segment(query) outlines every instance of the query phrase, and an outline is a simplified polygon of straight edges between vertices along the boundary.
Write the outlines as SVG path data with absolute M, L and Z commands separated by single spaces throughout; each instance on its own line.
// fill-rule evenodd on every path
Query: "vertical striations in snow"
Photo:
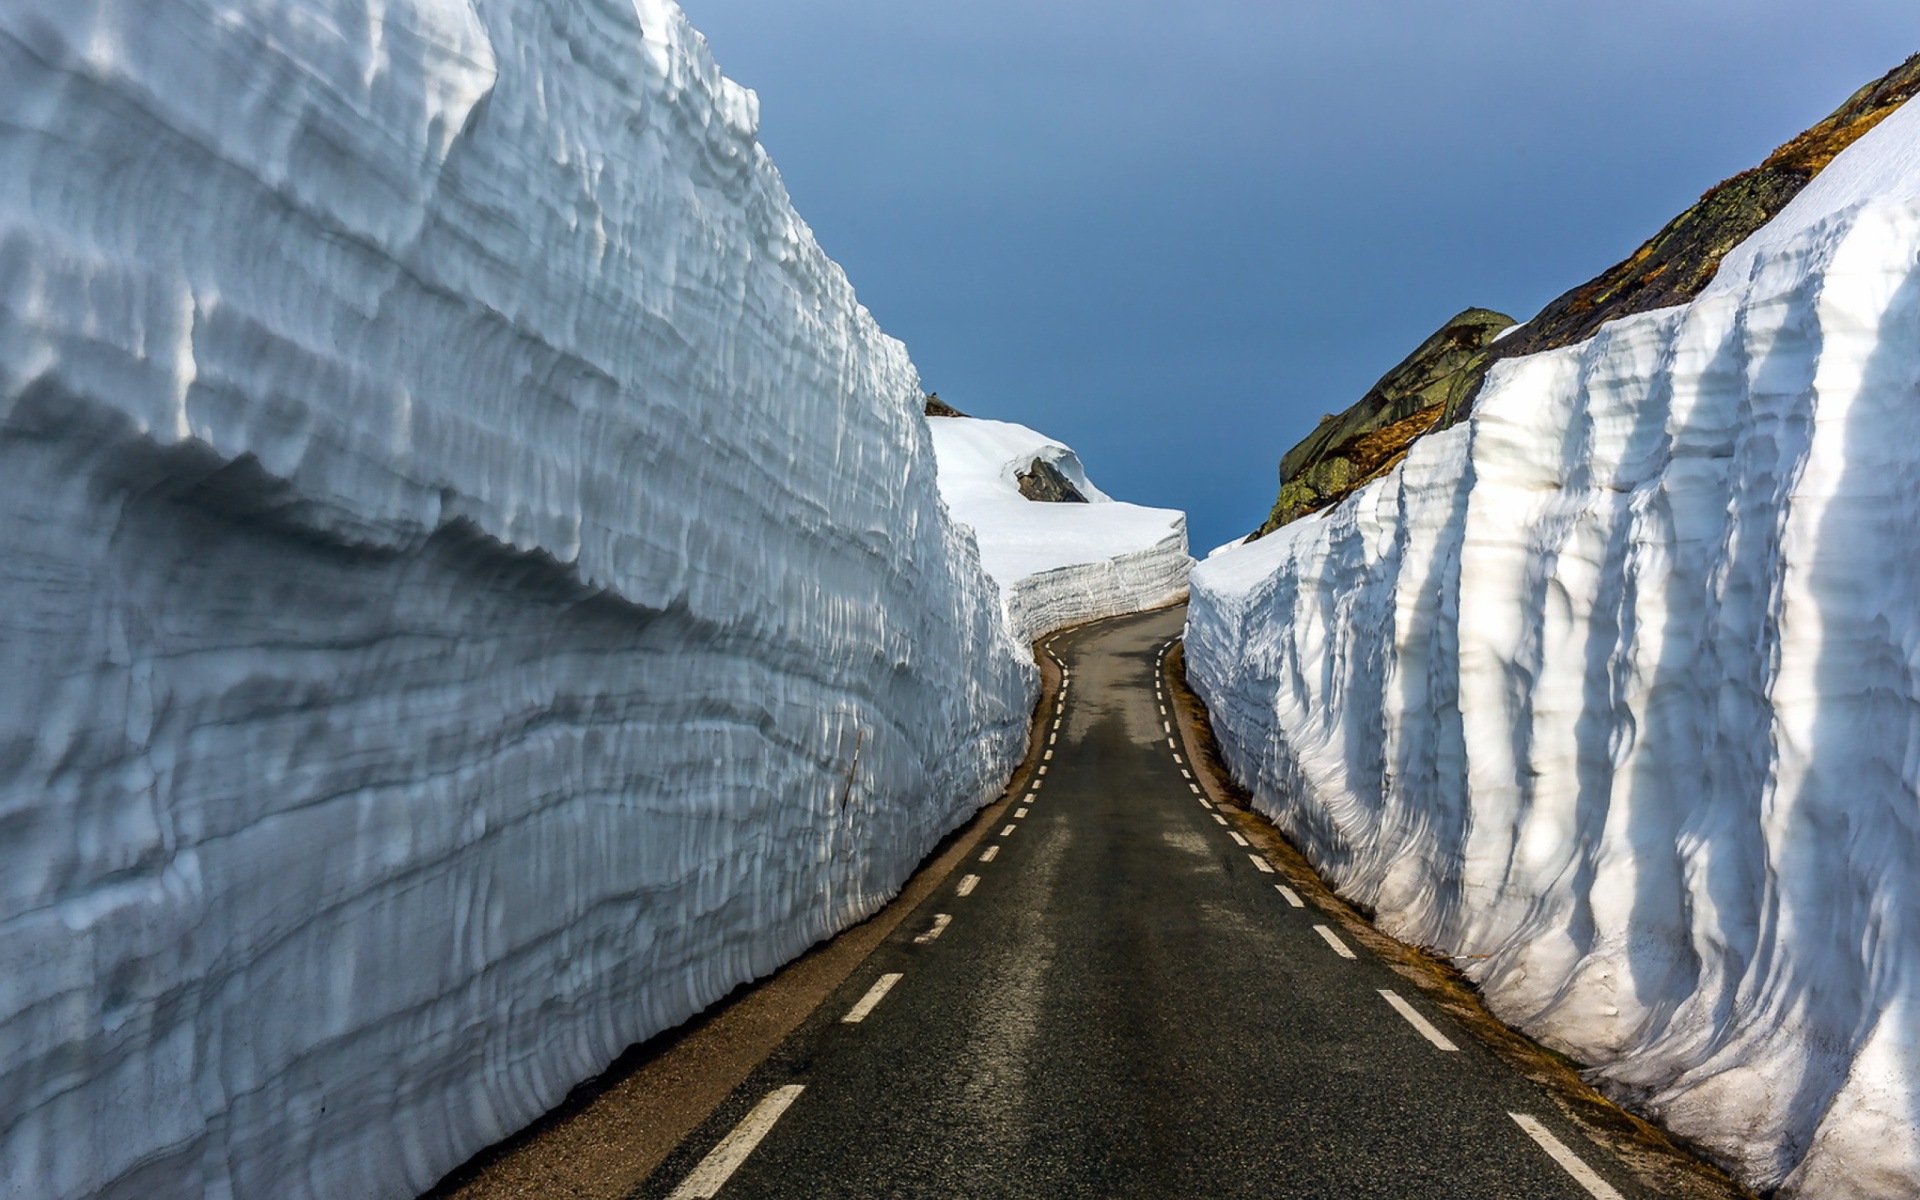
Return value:
M 1090 482 L 1073 450 L 1021 425 L 981 418 L 928 417 L 938 462 L 941 493 L 952 515 L 975 533 L 983 566 L 996 582 L 1013 639 L 1022 646 L 1065 626 L 1172 604 L 1185 598 L 1191 561 L 1187 550 L 1185 513 L 1114 501 Z M 1023 495 L 1016 480 L 1038 460 L 1052 466 L 1086 499 L 1086 503 L 1035 502 Z
M 877 908 L 937 839 L 993 793 L 1023 748 L 1035 680 L 968 536 L 945 516 L 915 375 L 796 215 L 756 136 L 756 98 L 720 76 L 700 38 L 667 0 L 257 0 L 19 0 L 0 8 L 0 884 L 0 1191 L 25 1197 L 404 1197 L 547 1108 L 622 1051 Z
M 1347 895 L 1372 906 L 1395 934 L 1460 955 L 1498 1014 L 1593 1067 L 1598 1080 L 1725 1158 L 1751 1185 L 1824 1200 L 1920 1195 L 1920 449 L 1920 107 L 1906 107 L 1861 139 L 1723 265 L 1716 282 L 1694 302 L 1613 322 L 1586 343 L 1497 365 L 1468 424 L 1416 444 L 1402 466 L 1331 512 L 1215 555 L 1194 570 L 1187 660 L 1234 769 Z

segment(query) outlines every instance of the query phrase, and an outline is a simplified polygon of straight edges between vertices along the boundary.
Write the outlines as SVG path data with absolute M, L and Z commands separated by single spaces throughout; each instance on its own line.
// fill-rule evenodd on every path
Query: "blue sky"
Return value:
M 760 92 L 763 137 L 801 211 L 885 329 L 906 342 L 928 385 L 965 412 L 1025 422 L 1076 447 L 1102 488 L 1122 499 L 1187 509 L 1196 554 L 1257 525 L 1274 500 L 1276 460 L 1325 413 L 1342 409 L 1453 312 L 1477 303 L 1522 317 L 1625 255 L 1716 181 L 1744 169 L 1920 47 L 1920 9 L 1909 0 L 1387 0 L 1139 2 L 1124 0 L 683 0 L 727 74 Z

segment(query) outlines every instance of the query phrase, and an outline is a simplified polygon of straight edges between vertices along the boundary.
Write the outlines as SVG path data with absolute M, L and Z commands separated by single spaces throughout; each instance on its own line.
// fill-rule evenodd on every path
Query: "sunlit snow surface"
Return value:
M 1023 748 L 1036 677 L 967 535 L 944 515 L 916 376 L 800 222 L 755 135 L 756 99 L 719 76 L 701 40 L 665 0 L 299 0 L 11 0 L 0 6 L 0 995 L 0 1192 L 12 1197 L 404 1197 L 551 1106 L 619 1053 L 878 906 L 937 839 L 997 790 Z
M 1074 451 L 1022 425 L 982 419 L 930 417 L 942 493 L 953 515 L 976 532 L 982 564 L 1001 589 L 1009 625 L 1020 644 L 1067 625 L 1165 605 L 1185 597 L 1189 567 L 1184 513 L 1114 501 L 1089 482 Z M 1090 503 L 1034 502 L 1021 495 L 1015 475 L 1028 471 L 1035 458 L 1047 461 L 1071 481 Z
M 1195 569 L 1187 653 L 1233 768 L 1349 896 L 1375 907 L 1393 933 L 1455 953 L 1501 1015 L 1592 1065 L 1599 1079 L 1728 1159 L 1749 1182 L 1812 1198 L 1920 1196 L 1920 395 L 1920 106 L 1908 106 L 1852 147 L 1739 252 L 1697 302 L 1616 322 L 1582 345 L 1500 364 L 1467 425 L 1416 444 L 1403 466 L 1334 511 L 1215 555 Z

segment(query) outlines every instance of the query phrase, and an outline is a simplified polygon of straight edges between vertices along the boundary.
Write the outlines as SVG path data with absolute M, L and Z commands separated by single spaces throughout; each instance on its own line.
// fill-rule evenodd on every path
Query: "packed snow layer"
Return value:
M 1755 1186 L 1820 1198 L 1920 1196 L 1920 303 L 1920 106 L 1907 106 L 1853 146 L 1735 256 L 1696 303 L 1613 322 L 1586 344 L 1499 364 L 1467 424 L 1416 444 L 1402 466 L 1331 513 L 1215 555 L 1194 570 L 1187 659 L 1233 768 L 1346 895 L 1373 907 L 1394 934 L 1456 954 L 1502 1016 L 1588 1064 L 1599 1080 L 1713 1150 Z
M 995 792 L 1024 746 L 1036 672 L 1002 627 L 996 590 L 942 504 L 916 376 L 797 218 L 755 134 L 756 99 L 718 74 L 703 43 L 667 0 L 254 0 L 16 0 L 0 7 L 0 735 L 0 1194 L 21 1197 L 405 1197 L 538 1114 L 621 1052 L 879 906 L 936 840 Z
M 952 515 L 975 532 L 982 564 L 999 586 L 1011 635 L 1022 645 L 1065 626 L 1174 603 L 1186 597 L 1189 568 L 1184 513 L 1117 502 L 1092 485 L 1073 450 L 1019 424 L 974 418 L 928 417 L 938 461 L 940 489 Z M 1049 463 L 1075 485 L 1089 503 L 1031 502 L 1020 493 L 1016 476 L 1029 471 L 1036 458 Z

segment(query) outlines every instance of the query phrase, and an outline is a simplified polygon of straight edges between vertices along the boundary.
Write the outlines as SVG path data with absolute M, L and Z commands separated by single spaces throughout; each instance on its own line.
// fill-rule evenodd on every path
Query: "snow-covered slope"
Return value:
M 1376 907 L 1389 930 L 1460 956 L 1497 1012 L 1596 1068 L 1597 1077 L 1727 1158 L 1750 1183 L 1819 1198 L 1920 1196 L 1920 302 L 1920 107 L 1906 107 L 1855 144 L 1737 253 L 1695 303 L 1616 321 L 1587 343 L 1497 365 L 1468 424 L 1416 444 L 1403 465 L 1335 510 L 1210 557 L 1194 572 L 1187 658 L 1233 767 L 1348 895 Z
M 1189 568 L 1184 513 L 1114 501 L 1089 482 L 1073 450 L 1019 424 L 972 418 L 928 417 L 939 465 L 940 489 L 951 513 L 975 532 L 983 565 L 1000 587 L 1009 628 L 1022 646 L 1056 628 L 1177 602 L 1186 595 Z M 1035 502 L 1021 495 L 1016 478 L 1039 458 L 1072 482 L 1089 503 Z
M 13 0 L 0 8 L 0 828 L 0 1191 L 16 1197 L 405 1197 L 554 1103 L 620 1052 L 878 906 L 934 841 L 997 789 L 1023 745 L 1036 676 L 966 535 L 944 515 L 916 376 L 800 222 L 755 135 L 756 98 L 723 78 L 672 3 L 571 0 Z

